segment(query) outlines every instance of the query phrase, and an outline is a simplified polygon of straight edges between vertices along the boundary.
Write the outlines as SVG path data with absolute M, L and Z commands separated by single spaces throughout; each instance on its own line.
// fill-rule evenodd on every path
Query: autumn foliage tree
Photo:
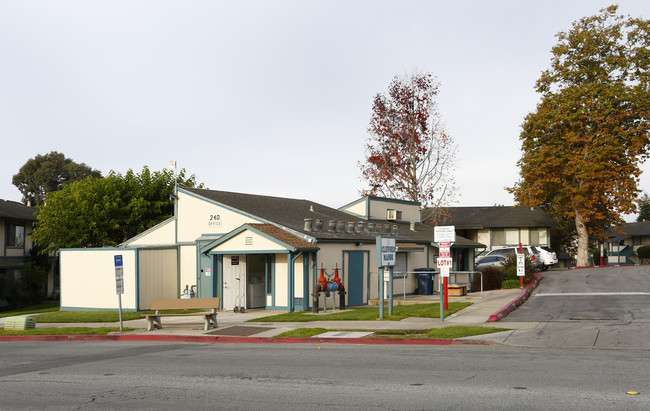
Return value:
M 594 16 L 583 18 L 575 22 L 571 30 L 557 34 L 558 42 L 552 49 L 551 67 L 543 72 L 535 86 L 542 98 L 535 112 L 529 114 L 523 123 L 521 137 L 523 155 L 518 163 L 521 178 L 510 190 L 519 204 L 526 205 L 541 205 L 561 223 L 574 225 L 578 244 L 577 265 L 588 265 L 589 237 L 602 238 L 604 230 L 612 225 L 621 223 L 621 215 L 635 211 L 641 162 L 647 157 L 650 125 L 650 24 L 648 20 L 627 17 L 617 14 L 617 6 L 610 6 Z
M 369 186 L 361 195 L 375 195 L 414 201 L 418 201 L 431 212 L 422 217 L 433 221 L 439 220 L 442 208 L 452 200 L 455 194 L 455 185 L 452 177 L 455 160 L 455 145 L 442 126 L 436 103 L 439 85 L 434 76 L 428 73 L 418 74 L 401 77 L 395 77 L 390 84 L 387 95 L 377 94 L 374 99 L 366 146 L 365 162 L 360 162 L 359 166 L 362 172 L 362 178 Z

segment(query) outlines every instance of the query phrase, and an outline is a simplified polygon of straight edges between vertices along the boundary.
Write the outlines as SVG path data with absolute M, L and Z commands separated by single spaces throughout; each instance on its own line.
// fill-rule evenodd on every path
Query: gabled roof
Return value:
M 0 199 L 0 218 L 5 218 L 18 220 L 31 221 L 37 221 L 37 217 L 35 215 L 37 209 L 33 207 L 26 206 L 21 203 L 13 201 Z
M 376 231 L 369 230 L 368 221 L 341 211 L 307 200 L 238 193 L 183 187 L 182 189 L 215 202 L 243 212 L 313 238 L 319 241 L 353 241 L 374 242 L 377 235 Z M 377 224 L 392 226 L 397 224 L 399 232 L 397 239 L 401 242 L 433 243 L 434 227 L 425 224 L 416 223 L 412 231 L 408 223 L 387 222 Z M 329 230 L 329 221 L 348 224 L 363 222 L 363 229 L 358 232 L 354 230 Z M 463 238 L 458 245 L 462 243 L 467 247 L 481 248 L 486 246 Z M 314 230 L 305 230 L 305 219 L 312 219 Z M 321 220 L 323 224 L 322 229 L 316 229 L 316 220 Z
M 478 206 L 476 207 L 448 207 L 444 209 L 451 215 L 445 220 L 445 224 L 453 225 L 458 229 L 504 228 L 525 227 L 552 227 L 558 224 L 545 212 L 539 207 L 515 206 Z
M 318 247 L 280 228 L 270 224 L 250 223 L 252 224 L 244 224 L 236 229 L 225 235 L 220 237 L 201 247 L 200 252 L 204 253 L 216 247 L 229 241 L 244 232 L 250 232 L 258 234 L 270 240 L 275 244 L 283 249 L 293 252 L 298 251 L 318 251 Z
M 638 222 L 626 223 L 619 227 L 608 230 L 606 234 L 611 242 L 617 242 L 635 236 L 650 236 L 650 221 L 644 221 Z

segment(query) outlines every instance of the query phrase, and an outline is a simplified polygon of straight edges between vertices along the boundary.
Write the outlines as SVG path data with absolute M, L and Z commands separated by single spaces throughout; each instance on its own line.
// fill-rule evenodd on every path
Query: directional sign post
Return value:
M 395 266 L 396 258 L 396 242 L 394 237 L 386 237 L 376 236 L 376 250 L 378 273 L 378 288 L 379 310 L 379 318 L 384 319 L 384 267 L 388 267 L 389 272 L 388 281 L 389 287 L 388 291 L 389 295 L 389 315 L 392 315 L 393 307 L 393 267 Z
M 116 292 L 118 296 L 119 311 L 120 331 L 123 331 L 122 306 L 121 296 L 124 292 L 123 266 L 122 255 L 114 255 L 115 270 Z
M 448 282 L 449 272 L 453 263 L 450 250 L 451 246 L 455 240 L 455 226 L 436 226 L 434 229 L 434 242 L 438 242 L 439 254 L 437 265 L 441 272 L 440 297 L 440 317 L 442 322 L 444 322 L 444 310 L 448 309 Z

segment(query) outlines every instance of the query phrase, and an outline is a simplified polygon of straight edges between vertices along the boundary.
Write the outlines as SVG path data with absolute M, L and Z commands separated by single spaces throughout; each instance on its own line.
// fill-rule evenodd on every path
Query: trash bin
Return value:
M 416 273 L 416 277 L 418 281 L 418 285 L 420 292 L 420 294 L 425 295 L 433 295 L 433 276 L 435 272 L 432 268 L 418 268 L 414 270 Z

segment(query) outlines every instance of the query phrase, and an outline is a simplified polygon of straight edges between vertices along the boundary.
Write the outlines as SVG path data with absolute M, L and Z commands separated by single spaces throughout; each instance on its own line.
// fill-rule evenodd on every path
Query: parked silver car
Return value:
M 539 251 L 535 246 L 527 245 L 523 245 L 522 247 L 524 254 L 530 257 L 531 261 L 536 265 L 538 269 L 544 269 L 544 264 L 541 259 Z M 499 255 L 507 257 L 512 253 L 517 253 L 520 246 L 510 246 L 491 250 L 491 251 L 481 257 L 483 258 L 488 256 Z M 474 264 L 478 263 L 477 259 Z
M 480 271 L 488 267 L 498 267 L 502 265 L 507 259 L 507 257 L 502 255 L 492 255 L 479 258 L 475 264 L 475 270 Z

